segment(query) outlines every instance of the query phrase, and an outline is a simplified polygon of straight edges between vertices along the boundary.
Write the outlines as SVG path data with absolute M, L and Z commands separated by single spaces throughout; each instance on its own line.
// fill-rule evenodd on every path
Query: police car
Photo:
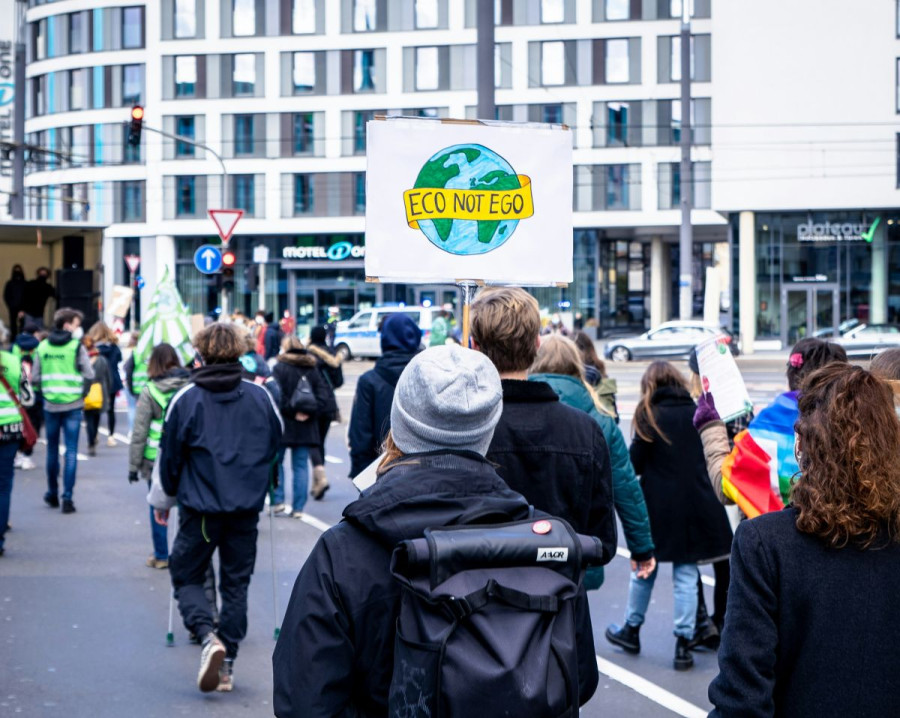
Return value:
M 408 315 L 423 332 L 423 346 L 428 346 L 432 323 L 441 311 L 441 307 L 390 305 L 392 306 L 379 306 L 359 311 L 347 321 L 338 322 L 334 342 L 335 352 L 345 361 L 353 357 L 366 358 L 377 358 L 381 356 L 380 333 L 379 329 L 386 318 L 391 315 L 400 313 Z

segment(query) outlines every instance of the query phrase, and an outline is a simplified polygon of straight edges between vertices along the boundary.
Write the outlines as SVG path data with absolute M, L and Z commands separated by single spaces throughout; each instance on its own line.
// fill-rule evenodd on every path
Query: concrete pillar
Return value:
M 870 322 L 874 324 L 887 323 L 888 307 L 888 266 L 887 243 L 887 228 L 885 223 L 877 218 L 878 225 L 875 230 L 871 245 L 871 274 L 870 297 Z
M 755 216 L 753 212 L 745 211 L 739 214 L 738 248 L 739 252 L 739 328 L 743 354 L 753 354 L 756 335 L 757 309 L 756 263 L 755 242 Z
M 650 328 L 654 329 L 669 318 L 670 293 L 670 268 L 668 258 L 667 246 L 661 237 L 655 235 L 651 241 L 650 309 Z
M 157 236 L 140 237 L 140 249 L 141 263 L 139 273 L 145 281 L 145 285 L 141 292 L 141 306 L 145 312 L 149 306 L 158 283 L 162 278 L 168 266 L 169 275 L 174 282 L 176 269 L 175 262 L 176 254 L 174 237 L 161 235 Z
M 113 318 L 109 311 L 109 305 L 113 296 L 113 287 L 117 284 L 116 277 L 116 270 L 122 261 L 122 248 L 124 241 L 120 238 L 116 237 L 102 236 L 101 245 L 102 284 L 100 288 L 103 305 L 102 319 L 111 325 Z

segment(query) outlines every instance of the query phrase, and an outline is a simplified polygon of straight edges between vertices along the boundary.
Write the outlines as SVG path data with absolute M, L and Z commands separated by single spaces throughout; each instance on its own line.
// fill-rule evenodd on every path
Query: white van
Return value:
M 359 311 L 350 320 L 338 322 L 334 343 L 335 351 L 345 361 L 353 357 L 377 358 L 381 356 L 380 329 L 383 322 L 389 315 L 401 313 L 408 315 L 423 331 L 423 346 L 428 347 L 432 322 L 442 309 L 439 307 L 405 306 L 393 305 L 376 307 Z

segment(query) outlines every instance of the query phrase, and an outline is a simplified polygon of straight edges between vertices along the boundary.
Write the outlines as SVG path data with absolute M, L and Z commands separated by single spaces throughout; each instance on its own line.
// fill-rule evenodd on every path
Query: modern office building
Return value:
M 475 0 L 103 0 L 30 0 L 28 12 L 28 142 L 51 151 L 34 154 L 28 166 L 29 218 L 110 224 L 103 259 L 105 291 L 127 280 L 124 254 L 140 254 L 145 303 L 165 265 L 174 268 L 182 294 L 195 312 L 210 312 L 221 304 L 216 280 L 194 270 L 193 253 L 216 236 L 205 211 L 225 205 L 245 210 L 232 246 L 239 257 L 227 306 L 295 311 L 301 326 L 323 319 L 327 306 L 338 305 L 344 314 L 381 301 L 456 301 L 454 288 L 366 284 L 363 270 L 366 122 L 381 114 L 475 118 Z M 692 85 L 695 312 L 701 313 L 708 267 L 715 267 L 723 321 L 735 323 L 749 339 L 786 341 L 829 319 L 817 308 L 831 290 L 833 322 L 870 311 L 872 319 L 887 318 L 900 293 L 886 267 L 899 265 L 888 208 L 897 205 L 896 176 L 849 177 L 869 159 L 896 168 L 896 65 L 900 52 L 894 3 L 882 0 L 855 9 L 850 19 L 838 0 L 797 0 L 787 9 L 772 0 L 752 4 L 693 0 Z M 575 282 L 567 289 L 535 289 L 543 310 L 577 312 L 605 333 L 653 326 L 677 313 L 680 131 L 679 70 L 681 0 L 496 0 L 496 101 L 499 120 L 565 123 L 573 129 L 575 231 L 548 239 L 548 251 L 574 241 Z M 145 106 L 145 124 L 207 144 L 222 156 L 227 175 L 209 152 L 146 131 L 140 149 L 127 145 L 124 124 L 134 103 Z M 872 244 L 836 236 L 820 242 L 800 240 L 795 225 L 811 223 L 813 237 L 824 222 L 868 226 L 882 216 Z M 251 254 L 260 244 L 270 249 L 261 288 Z M 822 39 L 837 24 L 841 26 L 840 53 Z M 852 140 L 875 143 L 862 155 Z M 879 266 L 863 250 L 886 259 Z

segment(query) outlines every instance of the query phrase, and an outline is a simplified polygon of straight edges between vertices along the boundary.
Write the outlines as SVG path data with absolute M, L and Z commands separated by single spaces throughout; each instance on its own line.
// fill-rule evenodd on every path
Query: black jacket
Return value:
M 732 537 L 731 527 L 723 506 L 718 500 L 710 484 L 701 439 L 692 422 L 696 406 L 686 390 L 662 386 L 651 398 L 652 411 L 659 427 L 671 443 L 667 443 L 657 436 L 650 443 L 635 435 L 630 448 L 632 464 L 640 479 L 646 502 L 657 560 L 664 562 L 691 563 L 725 557 L 729 554 Z
M 512 380 L 503 380 L 503 411 L 487 455 L 488 459 L 499 467 L 497 471 L 512 489 L 521 493 L 538 509 L 568 521 L 577 532 L 598 537 L 603 544 L 608 562 L 615 554 L 617 537 L 609 451 L 600 426 L 586 413 L 562 404 L 557 394 L 547 383 Z
M 418 349 L 409 352 L 389 351 L 377 360 L 373 369 L 364 373 L 358 381 L 354 400 L 348 434 L 350 449 L 351 466 L 349 475 L 352 479 L 374 461 L 380 454 L 381 447 L 390 429 L 390 416 L 395 387 L 402 372 L 418 351 Z
M 37 278 L 27 281 L 24 292 L 22 304 L 20 308 L 27 314 L 33 317 L 42 318 L 47 301 L 55 297 L 56 295 L 54 288 L 47 280 Z
M 122 355 L 121 351 L 117 345 L 104 342 L 96 345 L 98 352 L 105 358 L 109 368 L 111 379 L 111 393 L 113 397 L 124 388 L 120 373 L 119 368 L 122 361 Z
M 264 336 L 264 358 L 267 360 L 277 357 L 279 354 L 282 334 L 278 325 L 274 322 L 267 325 Z
M 709 697 L 715 707 L 710 716 L 833 718 L 848 716 L 896 716 L 900 702 L 900 622 L 896 619 L 900 589 L 900 544 L 881 542 L 877 549 L 862 550 L 852 547 L 834 550 L 812 535 L 799 532 L 795 526 L 799 511 L 791 507 L 741 523 L 734 537 L 726 623 L 718 656 L 720 672 L 709 687 Z
M 319 345 L 311 343 L 307 348 L 308 352 L 316 358 L 316 365 L 327 387 L 329 400 L 326 409 L 326 413 L 333 418 L 338 414 L 339 409 L 336 398 L 335 390 L 342 386 L 344 381 L 341 359 L 335 355 L 334 350 L 323 344 Z
M 297 578 L 273 657 L 275 714 L 280 718 L 312 718 L 342 716 L 366 718 L 387 717 L 387 695 L 393 668 L 395 624 L 399 609 L 400 588 L 389 572 L 391 553 L 399 541 L 421 537 L 426 527 L 471 523 L 477 517 L 486 522 L 502 522 L 527 518 L 529 509 L 526 499 L 509 489 L 485 460 L 473 454 L 421 454 L 414 465 L 400 465 L 388 471 L 361 498 L 344 509 L 344 521 L 326 532 L 317 543 Z M 581 701 L 586 702 L 595 691 L 598 677 L 589 611 L 583 592 L 578 606 Z
M 329 403 L 328 388 L 316 367 L 316 358 L 307 352 L 290 351 L 279 355 L 273 371 L 273 377 L 277 383 L 280 391 L 280 410 L 284 428 L 281 444 L 288 447 L 309 446 L 318 446 L 320 441 L 317 416 L 326 412 Z M 317 401 L 317 411 L 306 420 L 301 422 L 295 419 L 295 412 L 289 409 L 291 398 L 302 376 L 306 376 Z
M 190 382 L 173 397 L 168 407 L 160 447 L 160 476 L 163 489 L 170 496 L 177 496 L 178 503 L 200 513 L 225 513 L 261 510 L 280 443 L 282 426 L 277 409 L 269 393 L 262 387 L 241 378 L 241 365 L 236 362 L 231 364 L 209 365 L 192 371 Z

